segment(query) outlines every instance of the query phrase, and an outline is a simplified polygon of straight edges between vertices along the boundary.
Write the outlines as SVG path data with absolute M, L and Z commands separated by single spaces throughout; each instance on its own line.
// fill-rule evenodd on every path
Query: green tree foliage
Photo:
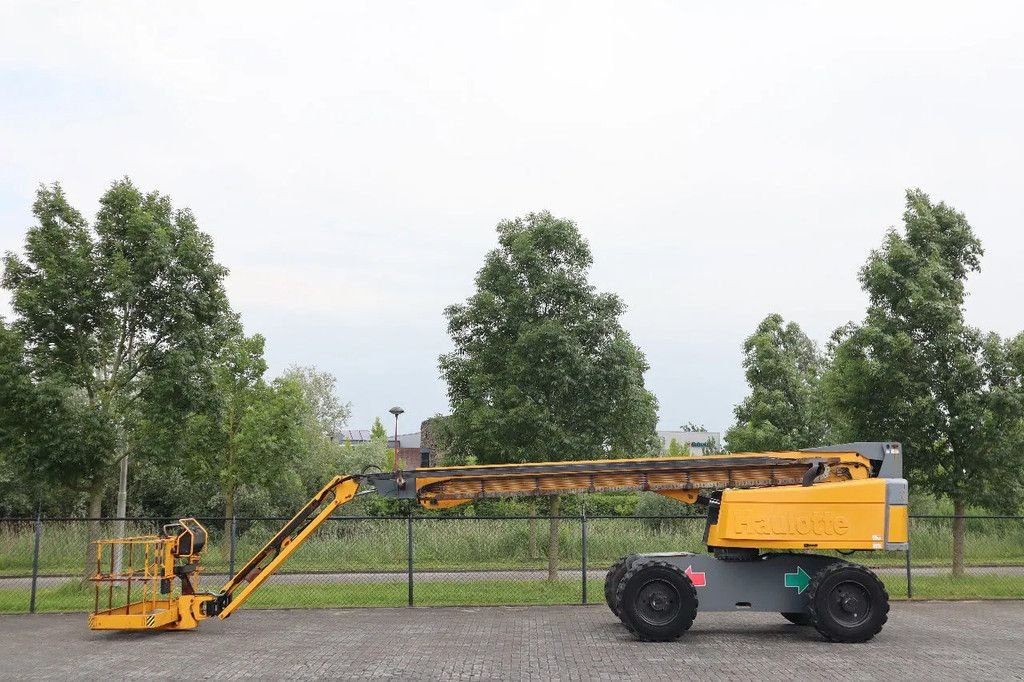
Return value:
M 421 423 L 421 447 L 429 449 L 432 453 L 434 465 L 468 465 L 477 463 L 474 457 L 465 455 L 458 457 L 449 452 L 449 444 L 453 438 L 449 417 L 438 414 L 435 415 Z
M 727 431 L 724 439 L 732 452 L 790 450 L 823 445 L 829 436 L 827 422 L 820 398 L 820 381 L 824 366 L 822 357 L 813 341 L 807 337 L 795 322 L 786 323 L 780 315 L 772 314 L 765 318 L 743 344 L 745 373 L 751 392 L 734 410 L 736 424 Z
M 899 440 L 905 445 L 905 473 L 914 485 L 953 502 L 955 515 L 963 515 L 971 504 L 1005 510 L 1018 508 L 1024 492 L 1024 361 L 1024 334 L 1008 342 L 968 326 L 964 320 L 965 280 L 970 273 L 979 271 L 983 248 L 963 214 L 943 203 L 935 204 L 920 190 L 907 191 L 903 231 L 889 230 L 880 249 L 873 251 L 860 273 L 860 281 L 870 300 L 863 323 L 846 325 L 833 335 L 831 351 L 834 360 L 824 382 L 829 402 L 841 420 L 846 438 L 860 440 Z M 963 573 L 964 524 L 962 520 L 953 522 L 953 569 L 956 576 Z
M 333 438 L 347 422 L 350 415 L 350 405 L 341 401 L 336 392 L 337 380 L 332 374 L 312 366 L 291 365 L 284 374 L 283 379 L 297 383 L 300 388 L 307 407 L 302 436 L 301 456 L 295 465 L 302 482 L 302 489 L 308 493 L 325 485 L 334 475 L 352 472 L 345 447 Z
M 672 438 L 669 443 L 666 452 L 667 456 L 674 457 L 687 456 L 691 454 L 690 451 L 689 444 L 687 443 L 680 444 L 676 438 Z
M 693 517 L 695 514 L 692 506 L 669 497 L 653 492 L 632 493 L 636 500 L 633 515 L 642 518 L 645 525 L 661 531 L 686 528 L 688 523 L 692 524 L 692 521 L 680 521 L 679 517 Z
M 82 494 L 68 493 L 67 486 L 79 483 L 79 470 L 94 461 L 94 452 L 112 449 L 112 431 L 99 413 L 91 408 L 82 392 L 59 380 L 34 379 L 24 354 L 24 341 L 20 334 L 0 320 L 0 411 L 0 515 L 27 514 L 41 504 L 44 511 L 64 515 L 84 511 L 77 506 Z
M 451 305 L 444 311 L 455 350 L 440 357 L 440 370 L 447 383 L 452 412 L 448 422 L 452 437 L 447 449 L 456 457 L 474 456 L 481 464 L 578 459 L 658 452 L 655 397 L 644 386 L 643 375 L 649 365 L 618 321 L 625 307 L 616 295 L 596 292 L 586 279 L 593 255 L 573 222 L 542 212 L 498 224 L 498 247 L 488 253 L 475 281 L 477 291 L 463 304 Z M 549 543 L 549 574 L 556 576 L 558 541 Z M 557 518 L 558 497 L 551 499 L 550 512 Z M 557 520 L 552 523 L 551 534 L 557 539 Z
M 32 210 L 38 223 L 27 231 L 23 256 L 7 253 L 2 285 L 11 291 L 15 328 L 24 341 L 24 362 L 49 407 L 67 414 L 69 427 L 88 433 L 89 450 L 68 445 L 51 449 L 30 438 L 47 436 L 27 423 L 21 448 L 42 480 L 88 493 L 88 515 L 99 517 L 104 494 L 116 471 L 115 465 L 130 452 L 139 420 L 170 424 L 204 400 L 209 384 L 209 360 L 216 354 L 232 319 L 222 284 L 227 271 L 214 260 L 212 243 L 187 209 L 175 209 L 168 197 L 139 191 L 129 180 L 116 181 L 100 199 L 100 208 L 92 227 L 68 202 L 59 184 L 39 188 Z M 63 428 L 51 420 L 50 427 L 58 434 Z
M 389 438 L 386 430 L 380 418 L 375 416 L 370 432 L 370 442 L 369 444 L 374 452 L 378 452 L 382 455 L 381 459 L 374 460 L 373 463 L 378 465 L 383 464 L 385 470 L 392 471 L 395 467 L 395 453 L 393 448 L 387 448 Z
M 215 400 L 212 409 L 192 416 L 185 429 L 194 471 L 198 478 L 219 481 L 219 497 L 223 502 L 223 515 L 228 519 L 235 515 L 237 494 L 244 488 L 296 488 L 301 484 L 295 472 L 295 466 L 301 456 L 310 416 L 310 406 L 306 401 L 301 383 L 287 376 L 268 383 L 264 378 L 267 367 L 264 357 L 264 338 L 258 334 L 248 337 L 239 335 L 228 340 L 217 359 L 214 369 Z M 230 521 L 225 520 L 225 539 L 228 535 Z
M 724 450 L 718 440 L 713 436 L 709 434 L 706 439 L 705 445 L 702 449 L 704 455 L 710 455 L 723 454 Z
M 335 375 L 312 366 L 290 365 L 283 377 L 297 381 L 302 389 L 303 395 L 310 408 L 311 421 L 324 435 L 331 437 L 346 425 L 351 415 L 351 405 L 341 401 L 337 394 L 337 380 Z
M 386 442 L 388 439 L 388 434 L 380 418 L 376 416 L 371 427 L 371 440 L 382 440 Z

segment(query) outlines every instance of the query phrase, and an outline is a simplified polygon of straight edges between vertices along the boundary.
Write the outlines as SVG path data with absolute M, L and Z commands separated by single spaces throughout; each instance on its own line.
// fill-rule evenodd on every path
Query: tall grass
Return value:
M 414 566 L 418 570 L 544 569 L 547 565 L 548 520 L 537 519 L 538 556 L 529 556 L 529 521 L 518 518 L 426 518 L 413 521 Z M 403 518 L 356 519 L 342 517 L 329 520 L 285 565 L 283 572 L 351 572 L 404 571 L 407 567 L 407 521 Z M 704 521 L 699 518 L 682 518 L 653 522 L 629 517 L 588 519 L 587 528 L 587 565 L 596 570 L 609 565 L 618 558 L 629 553 L 667 551 L 706 551 L 703 543 Z M 966 558 L 968 565 L 1024 565 L 1024 520 L 973 519 L 967 523 Z M 82 575 L 88 538 L 85 522 L 44 522 L 39 565 L 41 575 Z M 912 558 L 915 565 L 948 565 L 951 558 L 951 521 L 947 519 L 911 519 Z M 33 523 L 20 521 L 0 523 L 0 576 L 29 576 L 32 570 Z M 239 520 L 236 550 L 237 569 L 280 527 L 281 522 Z M 558 537 L 561 568 L 579 568 L 582 558 L 582 531 L 580 518 L 562 518 Z M 207 573 L 226 573 L 229 563 L 220 525 L 210 522 L 210 540 L 202 562 Z M 873 566 L 902 565 L 904 553 L 860 553 L 855 560 Z M 128 523 L 128 534 L 150 534 L 158 531 L 157 523 Z M 116 535 L 116 523 L 101 523 L 103 537 Z

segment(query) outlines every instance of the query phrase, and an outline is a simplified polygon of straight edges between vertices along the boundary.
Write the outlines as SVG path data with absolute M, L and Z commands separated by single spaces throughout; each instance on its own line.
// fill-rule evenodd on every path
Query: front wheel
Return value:
M 889 609 L 888 596 L 884 586 L 874 573 L 859 565 L 839 562 L 827 566 L 814 575 L 808 587 L 808 613 L 812 625 L 827 639 L 834 642 L 866 642 L 880 632 L 887 619 Z
M 648 641 L 669 641 L 677 639 L 692 625 L 698 606 L 696 591 L 691 580 L 680 568 L 663 561 L 633 562 L 619 582 L 616 594 L 616 601 L 622 621 L 638 638 Z

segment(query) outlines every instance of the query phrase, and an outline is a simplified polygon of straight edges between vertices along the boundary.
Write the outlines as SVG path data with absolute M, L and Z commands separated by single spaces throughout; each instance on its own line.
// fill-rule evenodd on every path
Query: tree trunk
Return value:
M 96 547 L 95 543 L 100 537 L 100 524 L 98 520 L 102 514 L 102 505 L 105 489 L 102 479 L 96 479 L 89 487 L 87 501 L 87 536 L 88 540 L 85 551 L 83 578 L 86 580 L 96 572 Z
M 230 557 L 231 530 L 232 520 L 234 516 L 234 490 L 229 490 L 225 492 L 225 500 L 223 528 L 222 549 L 223 560 L 228 561 Z
M 964 553 L 966 529 L 966 521 L 963 517 L 966 513 L 966 505 L 964 501 L 960 499 L 954 499 L 954 516 L 952 528 L 953 540 L 953 556 L 952 573 L 954 577 L 962 577 L 964 574 Z
M 559 522 L 560 496 L 556 495 L 551 498 L 550 503 L 549 537 L 548 550 L 548 581 L 554 581 L 558 579 L 559 551 Z
M 119 467 L 119 480 L 115 515 L 117 519 L 115 530 L 115 536 L 119 538 L 127 537 L 126 520 L 128 458 L 127 451 L 122 456 Z M 123 566 L 124 545 L 118 544 L 111 548 L 114 553 L 113 573 L 122 573 Z
M 537 538 L 537 523 L 536 519 L 537 511 L 537 502 L 536 498 L 530 498 L 528 502 L 528 514 L 529 518 L 528 523 L 528 555 L 530 559 L 534 560 L 539 558 Z

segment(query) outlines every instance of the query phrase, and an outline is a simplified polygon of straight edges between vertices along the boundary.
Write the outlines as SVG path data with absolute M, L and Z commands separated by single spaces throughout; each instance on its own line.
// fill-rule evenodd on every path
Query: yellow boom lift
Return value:
M 337 508 L 353 499 L 361 487 L 384 496 L 414 500 L 427 509 L 443 509 L 481 498 L 634 490 L 652 491 L 686 503 L 707 504 L 705 539 L 709 554 L 679 552 L 627 555 L 614 564 L 604 580 L 607 605 L 638 638 L 651 641 L 675 640 L 690 627 L 698 611 L 775 611 L 797 624 L 814 626 L 827 640 L 846 642 L 866 641 L 879 632 L 888 617 L 888 596 L 880 580 L 867 568 L 815 550 L 901 550 L 907 547 L 907 483 L 902 477 L 902 455 L 899 443 L 859 442 L 801 451 L 508 465 L 422 468 L 410 471 L 337 476 L 324 487 L 217 592 L 199 590 L 200 559 L 207 533 L 193 518 L 165 527 L 162 535 L 106 540 L 97 543 L 96 599 L 89 626 L 96 630 L 191 629 L 208 617 L 226 618 L 239 608 Z M 115 573 L 114 552 L 119 545 L 128 556 Z M 115 596 L 125 604 L 115 607 Z

